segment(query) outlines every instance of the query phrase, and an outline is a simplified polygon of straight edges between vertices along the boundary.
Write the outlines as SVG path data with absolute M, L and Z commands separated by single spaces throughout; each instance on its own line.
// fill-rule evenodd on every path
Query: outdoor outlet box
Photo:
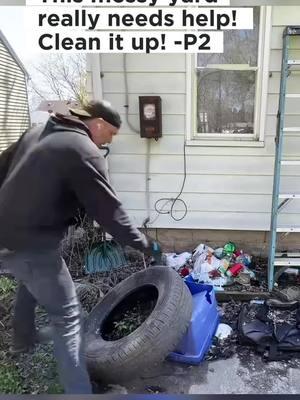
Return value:
M 140 134 L 142 138 L 153 138 L 156 140 L 162 136 L 162 124 L 161 101 L 161 96 L 139 96 L 140 125 Z

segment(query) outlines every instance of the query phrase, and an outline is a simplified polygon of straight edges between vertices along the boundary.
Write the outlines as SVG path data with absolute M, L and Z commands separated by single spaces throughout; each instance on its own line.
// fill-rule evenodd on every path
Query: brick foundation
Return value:
M 253 255 L 267 256 L 269 244 L 268 243 L 269 232 L 259 231 L 210 230 L 175 229 L 148 229 L 147 231 L 150 236 L 160 242 L 165 252 L 177 252 L 190 251 L 195 248 L 198 244 L 203 243 L 207 244 L 214 248 L 221 247 L 227 242 L 231 241 L 235 243 L 237 247 Z M 282 234 L 278 234 L 278 250 L 300 251 L 300 233 L 293 233 L 288 235 Z

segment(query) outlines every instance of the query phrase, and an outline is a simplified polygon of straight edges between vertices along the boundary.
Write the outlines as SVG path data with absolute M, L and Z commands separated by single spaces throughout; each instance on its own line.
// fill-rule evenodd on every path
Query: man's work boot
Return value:
M 52 343 L 53 339 L 54 331 L 52 326 L 45 326 L 37 330 L 34 338 L 34 342 L 30 342 L 30 343 L 22 341 L 16 340 L 14 340 L 14 344 L 10 347 L 9 352 L 12 356 L 27 353 L 32 353 L 34 349 L 36 343 L 43 344 Z
M 34 344 L 23 344 L 19 343 L 21 344 L 15 344 L 9 348 L 9 354 L 12 356 L 16 356 L 27 353 L 33 353 L 34 349 Z

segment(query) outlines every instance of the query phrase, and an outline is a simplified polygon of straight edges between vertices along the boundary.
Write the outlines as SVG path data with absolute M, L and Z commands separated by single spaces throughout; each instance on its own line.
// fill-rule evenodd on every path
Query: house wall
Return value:
M 265 140 L 264 147 L 220 147 L 186 146 L 187 177 L 182 199 L 187 203 L 188 214 L 182 221 L 176 222 L 168 215 L 160 215 L 151 227 L 160 228 L 203 229 L 269 231 L 273 176 L 274 154 L 274 140 L 276 128 L 276 116 L 278 104 L 281 61 L 282 33 L 285 25 L 300 24 L 300 6 L 274 6 L 272 10 L 272 25 L 266 120 L 264 136 Z M 138 95 L 160 95 L 162 99 L 163 117 L 163 137 L 157 142 L 151 140 L 150 149 L 150 196 L 151 218 L 155 218 L 154 204 L 157 199 L 167 197 L 175 197 L 179 191 L 183 180 L 183 147 L 186 134 L 186 119 L 189 115 L 186 109 L 186 84 L 187 63 L 185 54 L 127 54 L 127 68 L 129 95 L 129 119 L 133 126 L 139 128 L 138 107 Z M 124 123 L 119 136 L 115 138 L 109 158 L 109 164 L 111 180 L 130 215 L 137 224 L 141 225 L 147 214 L 146 198 L 147 140 L 139 138 L 139 134 L 130 129 L 125 120 L 125 91 L 123 61 L 123 54 L 100 54 L 100 63 L 102 79 L 103 98 L 109 100 L 121 112 Z M 289 167 L 283 169 L 282 192 L 300 192 L 300 167 Z M 300 202 L 295 201 L 286 207 L 280 219 L 282 223 L 300 224 Z M 300 157 L 300 132 L 287 135 L 285 154 L 291 157 Z M 295 107 L 288 103 L 287 112 L 287 126 L 300 126 L 299 100 L 294 101 Z M 300 78 L 298 74 L 298 84 L 295 77 L 290 78 L 289 93 L 300 93 Z M 294 57 L 300 60 L 300 46 L 293 50 Z M 92 96 L 93 83 L 91 79 L 90 90 Z
M 9 144 L 17 140 L 22 133 L 29 125 L 29 114 L 26 84 L 26 80 L 24 72 L 16 62 L 0 38 L 0 152 L 9 146 Z

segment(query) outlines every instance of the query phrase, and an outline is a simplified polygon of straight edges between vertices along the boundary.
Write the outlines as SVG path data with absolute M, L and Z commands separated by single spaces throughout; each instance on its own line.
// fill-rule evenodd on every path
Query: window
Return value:
M 232 30 L 224 31 L 224 54 L 209 54 L 199 53 L 196 57 L 195 91 L 196 95 L 195 132 L 194 139 L 251 140 L 261 140 L 260 121 L 264 107 L 262 103 L 264 97 L 262 90 L 266 91 L 266 85 L 263 81 L 263 67 L 266 63 L 267 52 L 265 46 L 267 28 L 265 7 L 253 7 L 254 13 L 254 30 Z

